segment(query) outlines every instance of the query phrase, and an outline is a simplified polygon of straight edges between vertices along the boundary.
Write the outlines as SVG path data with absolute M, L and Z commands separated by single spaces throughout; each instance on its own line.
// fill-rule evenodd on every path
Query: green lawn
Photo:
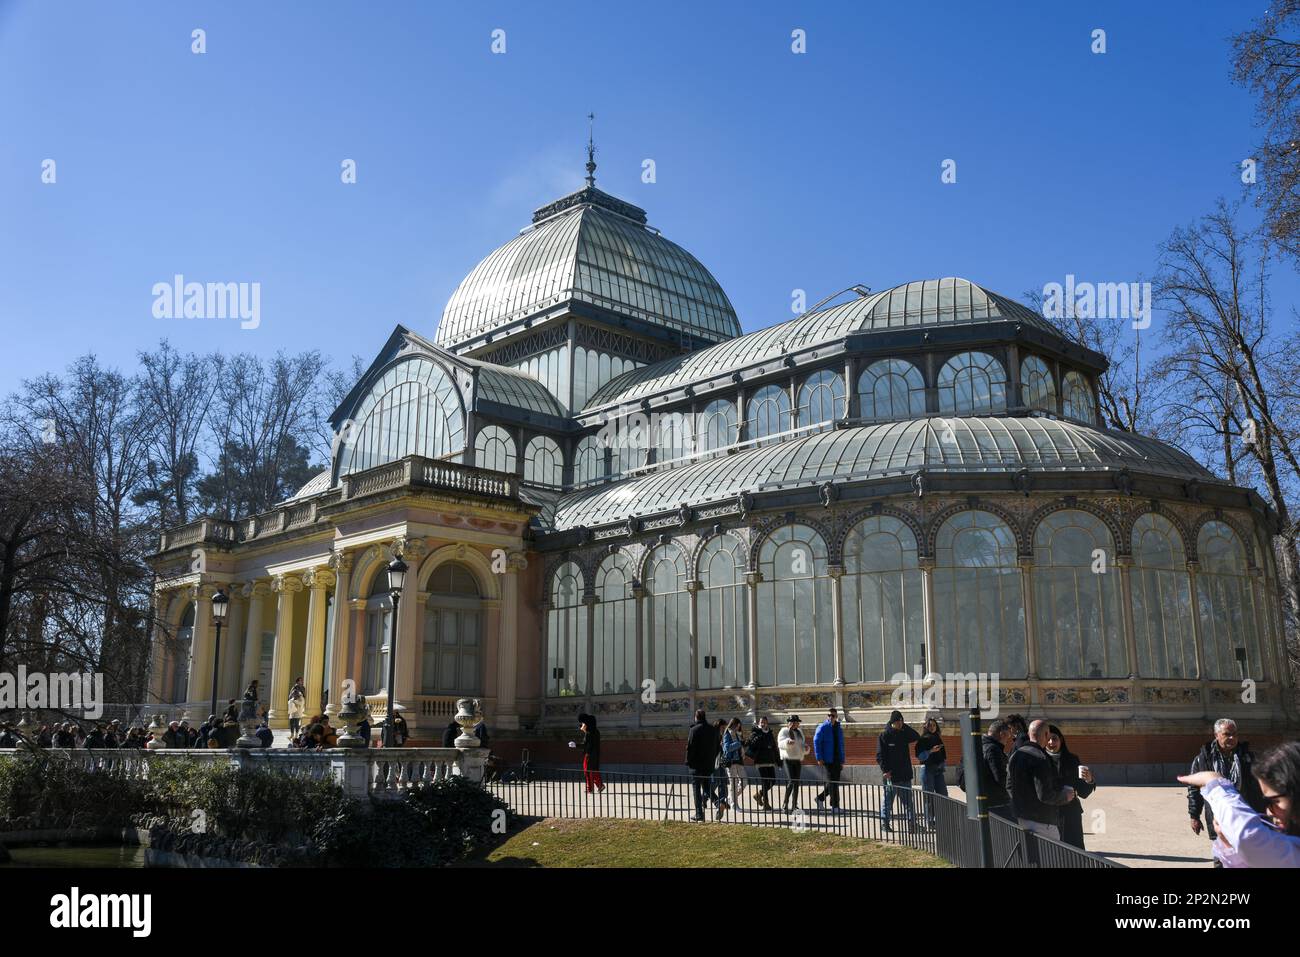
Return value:
M 708 867 L 948 867 L 946 861 L 921 851 L 810 831 L 799 833 L 787 828 L 762 828 L 727 824 L 668 822 L 610 819 L 586 820 L 542 819 L 509 836 L 503 843 L 469 866 L 540 867 L 632 867 L 657 868 Z

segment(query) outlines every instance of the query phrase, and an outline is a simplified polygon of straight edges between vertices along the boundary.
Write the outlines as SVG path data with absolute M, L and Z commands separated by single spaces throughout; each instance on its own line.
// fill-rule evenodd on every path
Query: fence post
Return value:
M 963 751 L 964 777 L 967 789 L 967 815 L 978 823 L 980 835 L 980 868 L 993 868 L 992 840 L 987 805 L 987 770 L 984 765 L 980 741 L 981 733 L 981 720 L 978 708 L 973 708 L 961 716 L 961 726 L 963 737 Z

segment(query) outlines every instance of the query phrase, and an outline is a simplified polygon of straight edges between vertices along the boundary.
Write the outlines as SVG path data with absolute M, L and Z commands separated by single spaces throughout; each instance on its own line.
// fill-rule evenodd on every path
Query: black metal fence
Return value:
M 690 774 L 602 772 L 589 793 L 584 771 L 566 768 L 510 768 L 485 783 L 489 790 L 523 816 L 577 819 L 614 818 L 688 822 L 703 815 L 704 820 L 830 834 L 904 846 L 934 854 L 959 867 L 980 867 L 980 836 L 979 823 L 968 817 L 965 803 L 913 787 L 842 782 L 832 787 L 821 779 L 791 781 L 782 774 L 770 785 L 749 773 L 738 795 L 728 780 L 724 793 L 721 774 L 702 781 L 703 806 L 697 808 L 696 779 Z M 994 867 L 1123 867 L 1106 859 L 1028 831 L 1005 819 L 990 817 Z

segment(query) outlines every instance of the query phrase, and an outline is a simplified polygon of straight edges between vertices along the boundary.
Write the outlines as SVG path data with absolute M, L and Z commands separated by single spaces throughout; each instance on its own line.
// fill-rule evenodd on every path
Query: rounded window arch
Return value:
M 827 547 L 821 535 L 809 526 L 797 523 L 779 526 L 765 538 L 759 549 L 759 571 L 762 577 L 757 586 L 758 680 L 761 685 L 783 685 L 829 683 L 834 680 L 834 632 L 832 595 L 828 573 Z
M 553 575 L 549 597 L 551 605 L 546 614 L 547 652 L 546 691 L 548 696 L 559 697 L 585 694 L 587 662 L 587 606 L 583 603 L 584 575 L 575 562 L 566 562 L 558 567 Z
M 791 410 L 789 394 L 785 388 L 779 385 L 771 384 L 763 387 L 756 391 L 748 402 L 748 440 L 759 440 L 790 431 L 791 427 Z
M 684 549 L 676 543 L 670 542 L 658 546 L 650 553 L 646 565 L 644 612 L 644 674 L 655 681 L 658 692 L 690 690 L 690 617 L 689 594 L 686 590 L 688 559 Z
M 937 384 L 938 388 L 939 409 L 941 413 L 964 415 L 983 415 L 1006 411 L 1006 375 L 1001 363 L 991 355 L 980 352 L 969 352 L 957 355 L 948 360 L 940 371 Z
M 459 390 L 441 366 L 427 358 L 415 357 L 397 362 L 383 374 L 356 408 L 351 417 L 352 427 L 342 432 L 344 440 L 340 447 L 340 475 L 367 469 L 411 455 L 444 458 L 463 450 L 465 438 L 465 416 Z
M 725 533 L 710 537 L 701 550 L 698 561 L 698 577 L 700 588 L 697 595 L 698 649 L 699 688 L 741 687 L 749 682 L 748 608 L 745 588 L 746 560 L 744 545 L 734 536 Z
M 1031 354 L 1021 361 L 1021 396 L 1023 404 L 1029 408 L 1056 414 L 1056 387 L 1050 370 L 1042 359 Z
M 883 421 L 922 417 L 926 414 L 925 383 L 920 371 L 913 363 L 900 359 L 884 359 L 872 363 L 859 375 L 858 388 L 862 418 L 871 421 Z
M 515 473 L 517 465 L 517 458 L 515 442 L 509 432 L 501 426 L 490 424 L 480 428 L 475 439 L 475 460 L 478 467 L 501 472 Z
M 1010 527 L 998 515 L 982 510 L 961 511 L 947 519 L 936 533 L 936 564 L 934 575 L 936 614 L 936 661 L 928 664 L 933 671 L 995 673 L 1011 678 L 1024 678 L 1027 673 L 1027 634 L 1016 538 Z
M 1197 544 L 1199 563 L 1197 578 L 1197 592 L 1205 678 L 1223 680 L 1250 678 L 1261 681 L 1266 676 L 1264 663 L 1261 656 L 1254 602 L 1244 546 L 1237 534 L 1227 523 L 1215 520 L 1205 523 L 1199 532 Z
M 1103 520 L 1083 510 L 1068 509 L 1049 513 L 1037 526 L 1034 538 L 1034 590 L 1039 673 L 1042 678 L 1127 677 L 1129 670 L 1124 642 L 1119 577 L 1111 535 Z
M 549 436 L 537 435 L 530 440 L 525 450 L 524 469 L 523 477 L 525 482 L 559 488 L 563 483 L 563 458 L 558 444 Z
M 594 483 L 605 478 L 607 474 L 606 448 L 597 435 L 583 436 L 576 447 L 574 463 L 574 484 L 579 487 Z
M 845 415 L 845 390 L 842 376 L 831 370 L 823 369 L 812 373 L 799 388 L 796 422 L 797 427 L 818 427 L 822 430 L 833 428 L 834 420 Z
M 685 459 L 694 449 L 694 439 L 691 428 L 691 417 L 688 412 L 670 411 L 654 417 L 656 456 L 656 464 L 666 464 L 671 467 L 686 464 Z
M 1063 378 L 1063 416 L 1091 425 L 1096 425 L 1096 408 L 1092 390 L 1087 379 L 1077 371 L 1068 371 Z
M 1156 513 L 1146 513 L 1139 517 L 1132 529 L 1133 569 L 1131 579 L 1134 624 L 1140 676 L 1158 678 L 1197 678 L 1190 586 L 1182 537 L 1170 520 Z
M 701 414 L 697 439 L 697 444 L 699 452 L 710 452 L 724 449 L 736 443 L 738 439 L 738 428 L 736 406 L 732 401 L 724 399 L 716 399 L 707 404 Z
M 843 575 L 841 581 L 843 611 L 845 680 L 849 682 L 886 682 L 896 674 L 910 672 L 912 663 L 924 660 L 923 578 L 917 562 L 917 544 L 912 530 L 896 517 L 883 515 L 865 518 L 848 533 L 843 546 Z
M 482 694 L 482 666 L 484 651 L 484 616 L 481 593 L 476 576 L 469 568 L 459 562 L 447 561 L 435 567 L 427 586 L 421 666 L 421 693 L 427 695 Z
M 594 579 L 597 604 L 594 608 L 593 672 L 594 694 L 624 694 L 634 692 L 635 672 L 636 627 L 635 570 L 631 560 L 623 551 L 608 555 L 597 568 Z

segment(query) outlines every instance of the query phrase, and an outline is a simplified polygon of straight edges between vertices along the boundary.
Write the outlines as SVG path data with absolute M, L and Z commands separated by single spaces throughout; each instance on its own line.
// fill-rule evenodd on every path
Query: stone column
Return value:
M 294 625 L 294 596 L 304 588 L 301 579 L 294 575 L 277 575 L 272 582 L 272 589 L 277 597 L 277 612 L 271 683 L 268 695 L 268 721 L 273 730 L 288 729 L 287 704 L 289 689 L 294 676 L 290 674 Z
M 262 632 L 264 616 L 264 601 L 271 592 L 269 582 L 249 582 L 243 589 L 243 593 L 247 600 L 247 618 L 240 685 L 240 693 L 258 676 L 261 658 Z M 270 688 L 259 688 L 259 696 L 265 704 Z
M 514 551 L 507 556 L 505 573 L 501 577 L 502 598 L 500 611 L 497 647 L 497 713 L 494 721 L 498 729 L 515 729 L 519 728 L 518 703 L 518 684 L 520 573 L 528 566 L 524 552 Z M 540 663 L 545 671 L 545 659 Z
M 243 689 L 237 687 L 242 669 L 243 649 L 247 639 L 247 624 L 246 601 L 243 583 L 233 582 L 227 587 L 230 601 L 226 627 L 222 641 L 218 707 L 223 709 L 225 700 L 233 696 L 238 698 Z
M 653 674 L 645 675 L 645 637 L 643 624 L 644 618 L 644 601 L 646 593 L 643 585 L 638 582 L 632 589 L 635 605 L 635 676 L 634 688 L 639 691 L 643 688 L 643 681 L 648 677 L 652 680 L 657 680 Z M 638 721 L 640 715 L 644 710 L 644 701 L 638 697 Z M 593 617 L 589 612 L 588 617 L 591 621 Z M 656 687 L 656 700 L 658 691 Z
M 350 575 L 354 558 L 345 552 L 335 552 L 330 559 L 330 565 L 334 572 L 336 580 L 334 592 L 332 629 L 333 633 L 330 660 L 326 662 L 325 684 L 328 691 L 326 710 L 332 725 L 340 709 L 342 699 L 344 678 L 349 677 L 347 661 L 348 642 L 353 616 L 347 597 L 350 589 Z
M 191 659 L 186 696 L 187 702 L 208 702 L 211 690 L 214 648 L 211 603 L 214 587 L 208 584 L 193 585 L 191 596 L 196 604 L 191 649 Z M 201 721 L 206 718 L 206 712 L 197 718 Z
M 833 685 L 837 688 L 841 688 L 845 685 L 844 650 L 844 626 L 842 585 L 843 565 L 828 565 L 828 574 L 831 579 L 834 659 L 834 674 Z
M 365 649 L 367 638 L 367 627 L 366 612 L 368 600 L 364 598 L 351 599 L 347 604 L 352 620 L 351 634 L 352 638 L 345 670 L 350 670 L 350 674 L 346 673 L 341 678 L 340 687 L 350 679 L 357 694 L 365 694 L 378 689 L 364 687 Z
M 758 614 L 757 585 L 763 580 L 760 572 L 748 572 L 746 576 L 749 622 L 750 677 L 748 688 L 752 690 L 758 688 Z
M 1139 660 L 1136 637 L 1136 630 L 1133 612 L 1133 599 L 1131 575 L 1133 562 L 1132 555 L 1116 555 L 1115 563 L 1120 575 L 1120 590 L 1126 651 L 1128 659 L 1129 680 L 1136 682 L 1140 675 Z
M 924 631 L 923 641 L 926 661 L 925 671 L 929 672 L 940 673 L 942 665 L 937 655 L 937 611 L 934 586 L 934 580 L 936 561 L 933 556 L 920 556 L 917 562 L 922 574 L 923 627 Z
M 152 597 L 152 604 L 153 619 L 151 633 L 151 651 L 147 699 L 151 703 L 161 702 L 164 694 L 169 656 L 166 647 L 166 612 L 171 603 L 170 592 L 155 592 Z
M 1252 675 L 1248 668 L 1246 677 L 1254 680 L 1257 684 L 1268 679 L 1269 674 L 1273 673 L 1271 654 L 1271 642 L 1266 625 L 1266 620 L 1263 615 L 1265 590 L 1262 568 L 1257 566 L 1249 571 L 1250 587 L 1253 604 L 1259 659 L 1256 664 L 1262 673 Z M 1250 652 L 1249 645 L 1247 645 L 1248 661 Z
M 698 596 L 701 584 L 698 580 L 689 580 L 684 584 L 688 595 L 688 625 L 690 662 L 689 677 L 691 692 L 691 707 L 692 713 L 697 706 L 696 697 L 700 689 L 700 671 L 699 664 L 700 638 Z
M 1022 600 L 1025 611 L 1026 630 L 1027 680 L 1036 682 L 1039 678 L 1039 661 L 1032 571 L 1034 562 L 1033 556 L 1021 556 L 1017 560 L 1021 575 Z
M 318 567 L 309 571 L 303 578 L 304 585 L 310 589 L 307 622 L 303 677 L 306 688 L 305 708 L 307 717 L 320 714 L 322 705 L 321 692 L 325 671 L 326 633 L 328 606 L 328 592 L 336 583 L 335 574 L 327 568 Z
M 1198 562 L 1190 560 L 1186 562 L 1189 578 L 1189 589 L 1196 664 L 1198 680 L 1203 683 L 1206 679 L 1206 666 L 1199 610 Z

